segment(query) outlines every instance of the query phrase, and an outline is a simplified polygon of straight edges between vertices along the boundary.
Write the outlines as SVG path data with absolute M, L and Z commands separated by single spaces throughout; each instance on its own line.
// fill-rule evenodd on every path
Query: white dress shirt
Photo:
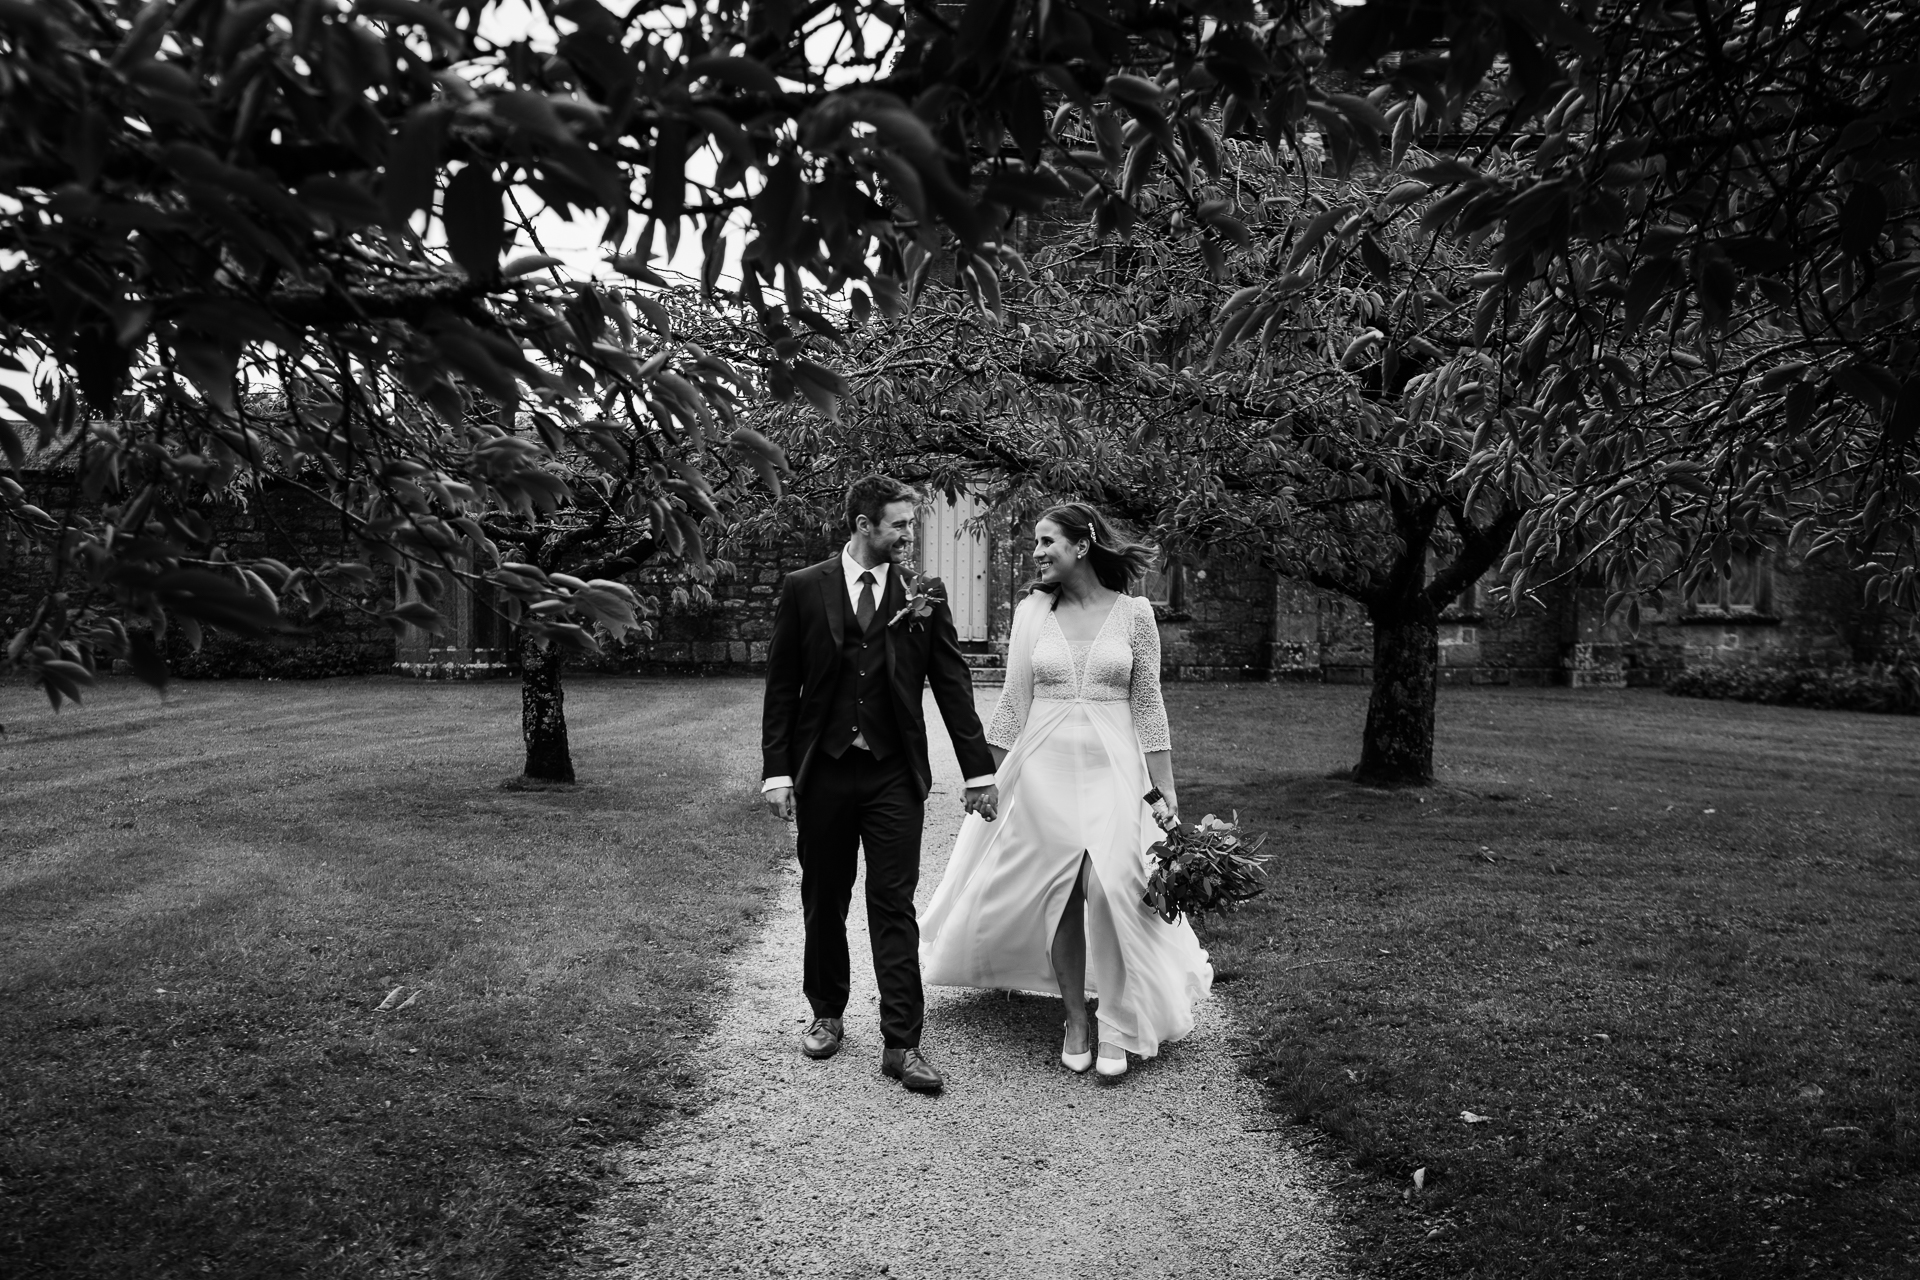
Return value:
M 876 612 L 884 598 L 891 564 L 884 561 L 868 569 L 853 557 L 848 549 L 843 547 L 841 565 L 848 590 L 849 601 L 857 613 L 860 594 L 864 585 L 858 581 L 862 573 L 872 573 L 874 580 L 873 589 Z M 763 794 L 778 788 L 792 787 L 792 777 L 783 775 L 764 779 Z M 966 778 L 964 785 L 968 790 L 993 784 L 995 775 Z M 856 736 L 855 747 L 866 749 L 865 743 Z

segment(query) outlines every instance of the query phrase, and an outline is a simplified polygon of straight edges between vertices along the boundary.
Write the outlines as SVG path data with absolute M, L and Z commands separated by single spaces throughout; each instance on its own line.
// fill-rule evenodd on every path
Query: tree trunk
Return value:
M 575 776 L 569 750 L 561 675 L 564 656 L 561 646 L 552 642 L 544 647 L 531 637 L 523 635 L 520 645 L 522 673 L 523 733 L 526 748 L 524 777 L 540 781 L 574 783 Z
M 1362 759 L 1354 772 L 1355 781 L 1372 786 L 1420 785 L 1432 781 L 1438 657 L 1437 613 L 1421 594 L 1414 599 L 1395 601 L 1391 608 L 1370 609 L 1374 643 L 1373 682 L 1364 734 Z

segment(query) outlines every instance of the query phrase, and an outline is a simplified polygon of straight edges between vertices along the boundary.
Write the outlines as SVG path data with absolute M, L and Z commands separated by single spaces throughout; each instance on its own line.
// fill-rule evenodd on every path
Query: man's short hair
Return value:
M 877 527 L 882 522 L 886 505 L 903 501 L 918 503 L 918 491 L 900 481 L 882 474 L 869 474 L 858 479 L 851 484 L 847 492 L 844 513 L 850 531 L 855 525 L 858 517 L 864 515 Z

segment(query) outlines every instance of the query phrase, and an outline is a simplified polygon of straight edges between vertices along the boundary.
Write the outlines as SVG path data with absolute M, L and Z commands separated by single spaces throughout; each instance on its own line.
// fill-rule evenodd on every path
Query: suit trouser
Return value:
M 870 752 L 850 747 L 838 758 L 816 751 L 797 792 L 797 846 L 805 927 L 803 986 L 815 1017 L 842 1017 L 849 996 L 850 970 L 846 922 L 861 846 L 865 848 L 867 910 L 881 1010 L 881 1030 L 886 1047 L 918 1047 L 922 1030 L 923 998 L 918 955 L 919 933 L 913 898 L 917 886 L 924 808 L 905 751 L 877 761 Z

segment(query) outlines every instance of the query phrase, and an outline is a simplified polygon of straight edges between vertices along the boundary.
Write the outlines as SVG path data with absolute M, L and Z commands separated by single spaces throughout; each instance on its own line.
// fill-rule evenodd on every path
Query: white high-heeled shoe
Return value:
M 1111 1058 L 1102 1054 L 1095 1060 L 1094 1068 L 1099 1076 L 1109 1079 L 1115 1079 L 1125 1074 L 1128 1069 L 1128 1060 L 1123 1049 L 1118 1058 Z
M 1063 1066 L 1076 1074 L 1083 1074 L 1093 1065 L 1094 1055 L 1092 1030 L 1090 1025 L 1088 1035 L 1090 1048 L 1080 1053 L 1070 1053 L 1066 1051 L 1063 1044 L 1060 1059 Z

